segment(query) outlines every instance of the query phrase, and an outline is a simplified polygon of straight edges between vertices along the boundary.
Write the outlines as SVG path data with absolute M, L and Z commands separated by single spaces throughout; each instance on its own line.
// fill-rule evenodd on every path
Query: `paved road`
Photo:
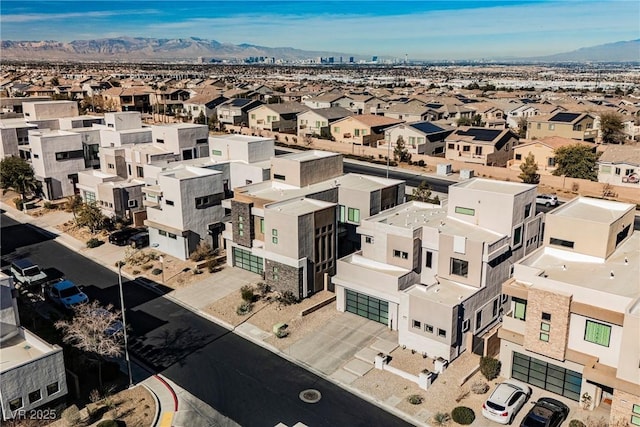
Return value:
M 131 352 L 139 359 L 221 413 L 243 426 L 274 426 L 281 421 L 290 426 L 300 421 L 310 426 L 406 426 L 410 424 L 303 369 L 160 296 L 135 282 L 124 281 L 127 318 L 132 327 Z M 110 270 L 87 259 L 59 244 L 35 227 L 18 223 L 2 214 L 0 242 L 4 263 L 17 254 L 28 256 L 43 267 L 55 267 L 63 271 L 69 279 L 83 286 L 90 298 L 119 306 L 118 299 L 117 275 Z M 304 403 L 299 398 L 300 392 L 308 388 L 318 389 L 323 396 L 317 404 Z

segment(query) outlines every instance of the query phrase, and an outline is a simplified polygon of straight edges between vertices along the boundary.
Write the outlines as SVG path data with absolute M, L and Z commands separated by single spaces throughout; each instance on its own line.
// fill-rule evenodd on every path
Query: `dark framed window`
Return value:
M 84 158 L 84 150 L 75 150 L 71 151 L 59 152 L 55 153 L 55 157 L 57 161 L 67 160 L 72 159 L 80 158 Z
M 459 275 L 457 276 L 467 277 L 468 275 L 468 261 L 454 258 L 451 258 L 450 270 L 450 274 Z
M 550 244 L 552 245 L 565 247 L 570 248 L 574 248 L 574 243 L 575 242 L 557 238 L 550 237 Z
M 421 322 L 417 320 L 413 320 L 413 328 L 421 329 Z
M 11 411 L 15 411 L 23 407 L 23 401 L 22 397 L 19 397 L 9 401 L 9 408 Z
M 425 258 L 426 259 L 425 266 L 428 268 L 432 268 L 433 256 L 433 252 L 429 251 L 426 251 Z
M 584 339 L 585 341 L 593 343 L 607 347 L 609 347 L 611 335 L 612 326 L 589 320 L 586 321 Z
M 447 334 L 446 330 L 442 329 L 439 328 L 438 331 L 438 336 L 444 338 L 446 338 Z
M 28 397 L 29 403 L 33 403 L 38 401 L 42 399 L 41 390 L 39 389 L 28 394 Z
M 278 180 L 282 180 L 282 181 L 286 180 L 286 176 L 284 175 L 278 174 L 274 174 L 274 179 Z

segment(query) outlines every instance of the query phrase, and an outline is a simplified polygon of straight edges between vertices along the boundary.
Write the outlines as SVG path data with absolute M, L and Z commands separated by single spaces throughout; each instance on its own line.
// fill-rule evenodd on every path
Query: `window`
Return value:
M 581 131 L 582 129 L 582 125 L 580 124 L 575 124 L 573 127 L 573 131 Z
M 551 315 L 550 313 L 542 312 L 541 318 L 545 321 L 551 321 Z
M 547 342 L 549 341 L 549 334 L 544 332 L 540 332 L 539 337 L 540 341 Z
M 177 235 L 172 233 L 168 233 L 168 237 L 172 239 L 177 239 Z
M 548 158 L 547 165 L 549 167 L 554 167 L 555 165 L 555 158 L 551 157 L 553 158 Z
M 333 130 L 334 133 L 338 133 L 340 132 L 340 128 L 338 127 L 334 127 Z
M 171 200 L 165 199 L 165 201 L 166 205 L 173 206 L 174 206 L 174 202 Z
M 549 124 L 548 126 L 548 130 L 555 130 L 555 124 Z
M 131 164 L 127 164 L 128 175 L 130 176 L 132 175 Z
M 537 129 L 541 129 L 541 123 L 537 123 Z
M 355 208 L 348 208 L 348 221 L 358 223 L 360 222 L 360 210 Z
M 430 268 L 432 268 L 433 254 L 434 253 L 430 251 L 426 251 L 425 259 L 426 257 L 425 267 Z
M 445 332 L 447 331 L 439 328 L 438 331 L 438 336 L 444 338 L 446 338 L 447 333 Z
M 358 137 L 359 135 L 360 137 L 360 129 L 355 129 L 354 132 L 354 136 Z
M 477 313 L 476 311 L 475 325 L 475 329 L 478 330 L 481 328 L 482 322 L 482 312 L 480 309 Z
M 424 327 L 425 332 L 429 333 L 433 333 L 434 331 L 434 327 L 431 325 L 425 324 Z
M 455 213 L 466 215 L 470 215 L 471 216 L 475 215 L 475 209 L 469 208 L 455 206 Z
M 344 223 L 346 220 L 346 209 L 344 205 L 340 205 L 339 208 L 339 222 L 340 222 Z
M 28 397 L 29 403 L 33 403 L 38 401 L 41 400 L 42 396 L 41 395 L 41 391 L 38 389 L 28 394 Z
M 451 143 L 450 142 L 447 146 L 448 149 L 455 149 L 455 144 Z
M 238 228 L 239 230 L 243 230 L 244 228 L 244 223 L 238 223 Z
M 549 243 L 552 245 L 565 247 L 569 248 L 573 248 L 574 246 L 574 242 L 552 237 Z
M 196 139 L 196 144 L 201 144 L 208 143 L 208 138 L 199 138 L 201 139 Z
M 482 147 L 480 146 L 476 146 L 475 149 L 475 154 L 479 156 L 483 155 L 482 154 Z
M 85 191 L 84 194 L 84 198 L 86 203 L 88 204 L 95 203 L 96 201 L 96 196 L 94 192 Z
M 626 169 L 625 172 L 625 176 L 628 176 L 634 173 L 634 169 Z
M 279 180 L 285 181 L 286 180 L 286 176 L 284 175 L 278 174 L 274 174 L 274 179 Z
M 128 200 L 128 206 L 129 208 L 133 208 L 137 207 L 137 200 Z
M 541 322 L 540 329 L 541 331 L 545 332 L 549 332 L 550 330 L 550 324 L 545 322 Z
M 399 258 L 404 259 L 408 259 L 408 253 L 403 251 L 397 250 L 393 250 L 393 256 Z
M 620 175 L 621 173 L 621 168 L 616 167 L 615 170 L 615 175 Z
M 264 218 L 260 218 L 260 223 L 259 228 L 260 226 L 260 232 L 264 234 Z
M 23 407 L 23 402 L 22 397 L 19 397 L 15 399 L 9 401 L 9 408 L 11 411 L 15 411 Z
M 38 159 L 39 159 L 39 154 L 34 153 L 33 156 L 33 158 Z
M 211 194 L 211 195 L 204 196 L 195 198 L 195 205 L 196 209 L 202 209 L 216 205 L 216 199 L 215 195 Z
M 506 303 L 508 299 L 508 295 L 506 294 L 502 294 L 501 297 L 501 304 L 502 304 Z
M 470 148 L 472 148 L 468 145 L 463 145 L 463 150 L 461 151 L 466 152 L 470 152 Z
M 365 243 L 369 244 L 373 244 L 374 240 L 374 238 L 370 236 L 365 236 Z
M 274 244 L 278 244 L 278 237 L 274 236 L 272 236 L 272 243 Z
M 139 166 L 136 167 L 137 175 L 137 176 L 141 178 L 144 177 L 144 172 L 143 167 Z
M 421 329 L 421 322 L 416 320 L 413 320 L 413 328 Z
M 220 150 L 212 150 L 212 155 L 218 156 L 222 156 L 222 151 Z
M 499 304 L 498 299 L 496 299 L 493 301 L 492 308 L 492 317 L 496 317 L 498 313 L 498 306 Z
M 522 242 L 522 230 L 523 226 L 521 225 L 514 230 L 513 239 L 513 247 L 517 247 L 521 246 Z
M 525 300 L 513 297 L 514 307 L 514 318 L 517 319 L 524 321 L 526 320 L 526 311 L 527 301 Z
M 167 232 L 163 230 L 158 230 L 159 235 L 167 237 L 165 236 L 167 236 Z
M 84 151 L 82 150 L 72 150 L 74 151 L 59 152 L 55 153 L 56 160 L 59 161 L 71 159 L 82 158 L 84 157 Z
M 156 138 L 156 143 L 159 143 L 164 144 L 164 139 Z
M 468 261 L 454 258 L 451 258 L 450 269 L 450 274 L 452 274 L 464 277 L 468 277 Z
M 251 114 L 251 118 L 253 121 L 256 117 L 256 115 L 255 114 Z
M 611 326 L 600 323 L 595 321 L 587 320 L 586 323 L 584 340 L 589 342 L 608 347 L 610 342 Z
M 278 230 L 276 229 L 272 229 L 272 236 L 278 236 Z
M 520 154 L 515 154 L 515 160 L 522 160 L 522 155 Z

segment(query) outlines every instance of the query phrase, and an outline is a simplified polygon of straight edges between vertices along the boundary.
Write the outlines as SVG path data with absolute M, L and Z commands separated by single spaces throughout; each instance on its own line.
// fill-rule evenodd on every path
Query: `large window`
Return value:
M 514 229 L 513 236 L 513 247 L 516 248 L 522 245 L 522 234 L 523 226 L 521 225 Z
M 96 201 L 96 194 L 93 192 L 88 191 L 84 191 L 84 197 L 85 203 L 90 204 L 95 203 Z
M 475 209 L 463 207 L 460 207 L 456 206 L 455 209 L 455 213 L 466 215 L 470 215 L 471 216 L 475 215 Z
M 350 312 L 388 326 L 388 302 L 363 294 L 347 289 L 346 290 L 346 311 Z
M 404 251 L 397 250 L 393 250 L 393 256 L 399 258 L 404 259 L 408 259 L 408 253 Z
M 456 275 L 464 277 L 468 277 L 468 261 L 454 258 L 451 258 L 450 273 Z
M 584 339 L 585 341 L 597 344 L 608 347 L 610 342 L 611 330 L 611 326 L 600 323 L 595 321 L 587 320 L 586 323 Z
M 426 259 L 425 263 L 425 267 L 430 268 L 432 268 L 433 256 L 433 252 L 429 251 L 426 251 L 426 255 L 425 256 Z
M 573 248 L 574 246 L 574 242 L 552 237 L 550 239 L 550 244 L 552 245 L 565 247 L 569 248 Z
M 513 297 L 512 299 L 514 303 L 514 312 L 513 317 L 516 319 L 524 321 L 526 320 L 526 313 L 527 301 L 519 298 Z
M 580 394 L 582 379 L 581 374 L 516 352 L 513 352 L 513 358 L 512 371 L 511 375 L 515 379 L 526 382 L 533 385 L 576 401 L 580 401 Z
M 233 247 L 232 253 L 233 257 L 233 265 L 235 266 L 254 273 L 261 274 L 263 273 L 263 258 L 253 255 L 252 255 L 250 251 L 239 249 L 241 248 Z
M 84 157 L 84 150 L 73 150 L 75 151 L 71 151 L 59 152 L 55 153 L 56 160 L 59 161 L 71 159 L 82 158 Z
M 348 221 L 356 223 L 360 223 L 360 210 L 355 208 L 348 208 Z

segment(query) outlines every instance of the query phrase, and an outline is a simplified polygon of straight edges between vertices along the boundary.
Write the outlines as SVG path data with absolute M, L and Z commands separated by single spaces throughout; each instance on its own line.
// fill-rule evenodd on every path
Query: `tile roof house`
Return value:
M 217 106 L 217 116 L 220 124 L 228 124 L 238 126 L 248 126 L 249 120 L 248 111 L 263 104 L 261 101 L 243 98 L 232 98 Z
M 475 127 L 462 127 L 457 129 L 446 138 L 447 145 L 445 155 L 447 159 L 492 166 L 506 166 L 509 160 L 513 158 L 513 148 L 518 142 L 518 136 L 509 129 L 490 129 Z
M 428 121 L 419 121 L 421 122 L 403 123 L 386 128 L 384 132 L 384 142 L 378 143 L 378 148 L 389 151 L 393 151 L 399 138 L 402 137 L 406 149 L 412 154 L 424 154 L 432 156 L 443 156 L 445 151 L 445 140 L 454 130 L 453 128 L 440 126 Z
M 348 143 L 356 145 L 375 145 L 380 140 L 384 140 L 384 130 L 389 127 L 404 122 L 402 120 L 370 114 L 356 115 L 335 121 L 331 126 L 331 134 L 337 142 Z
M 559 112 L 548 116 L 535 117 L 528 119 L 527 131 L 526 135 L 527 139 L 538 139 L 547 136 L 560 136 L 573 139 L 594 142 L 598 135 L 598 131 L 594 127 L 595 117 L 587 113 L 567 112 Z
M 251 129 L 264 130 L 269 130 L 279 132 L 295 132 L 297 129 L 297 115 L 308 110 L 310 108 L 297 102 L 285 102 L 287 103 L 265 104 L 255 107 L 248 111 L 249 116 L 249 120 L 248 124 Z
M 520 165 L 525 161 L 529 153 L 533 154 L 538 167 L 538 173 L 543 174 L 551 174 L 555 168 L 555 152 L 558 148 L 578 144 L 592 147 L 595 151 L 596 147 L 594 143 L 566 138 L 558 136 L 550 136 L 532 141 L 525 141 L 521 140 L 519 144 L 514 147 L 514 155 L 513 159 L 510 163 L 511 168 L 519 170 Z
M 331 123 L 346 117 L 353 115 L 353 112 L 341 107 L 331 107 L 329 108 L 315 108 L 298 114 L 297 121 L 297 133 L 299 136 L 310 135 L 317 135 L 328 139 L 331 135 L 330 129 Z
M 633 187 L 640 189 L 640 146 L 634 145 L 608 145 L 597 161 L 598 173 L 598 181 L 609 184 Z

